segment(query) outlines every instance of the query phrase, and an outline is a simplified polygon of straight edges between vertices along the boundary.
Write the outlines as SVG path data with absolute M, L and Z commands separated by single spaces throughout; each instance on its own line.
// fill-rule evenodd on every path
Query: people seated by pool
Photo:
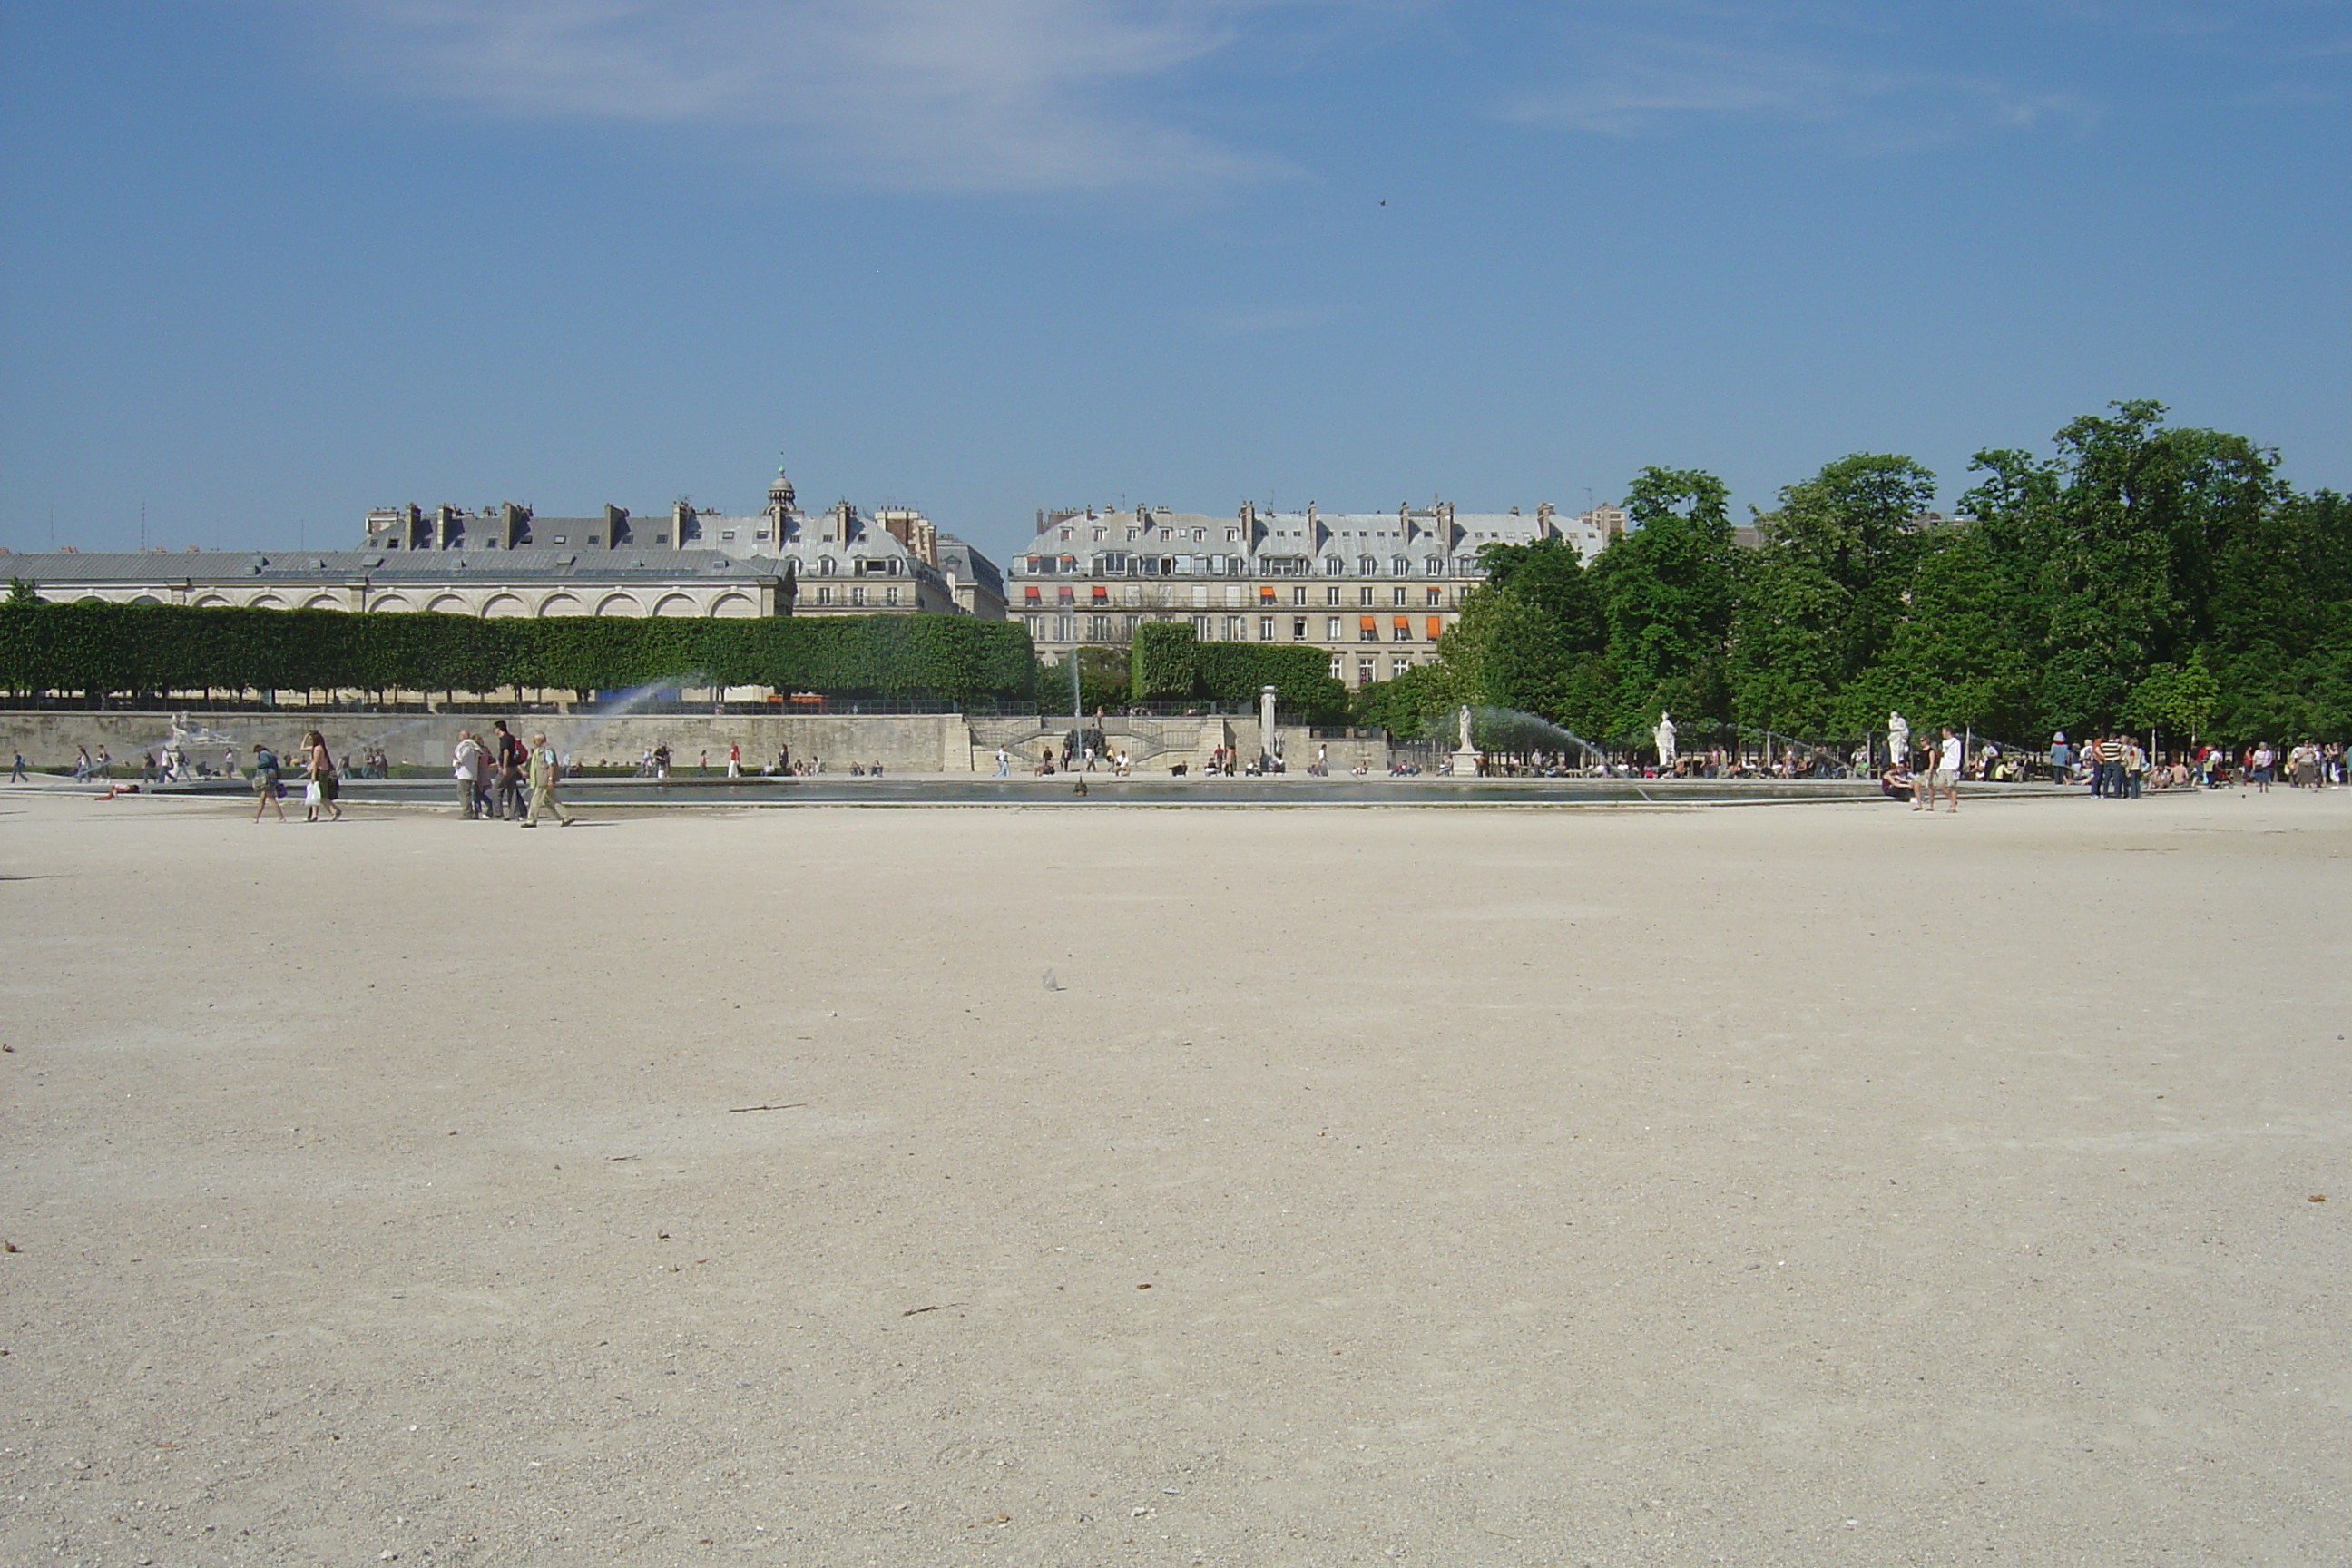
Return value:
M 1916 783 L 1903 761 L 1898 759 L 1889 764 L 1880 775 L 1880 786 L 1884 796 L 1913 803 L 1916 791 Z

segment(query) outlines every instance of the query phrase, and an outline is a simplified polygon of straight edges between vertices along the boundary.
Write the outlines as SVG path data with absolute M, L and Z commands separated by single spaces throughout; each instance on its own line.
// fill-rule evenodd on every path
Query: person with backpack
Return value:
M 529 759 L 525 745 L 511 733 L 505 720 L 494 721 L 492 742 L 495 774 L 495 816 L 503 820 L 520 820 L 525 815 L 523 793 Z
M 569 827 L 574 821 L 556 797 L 555 791 L 562 775 L 561 759 L 543 733 L 533 733 L 528 753 L 530 790 L 529 809 L 521 823 L 524 827 L 535 826 L 541 812 L 554 816 L 562 826 Z
M 257 805 L 253 819 L 257 825 L 265 808 L 275 808 L 279 823 L 287 821 L 280 798 L 280 765 L 278 757 L 264 744 L 257 742 L 252 746 L 253 761 L 252 780 L 257 798 Z

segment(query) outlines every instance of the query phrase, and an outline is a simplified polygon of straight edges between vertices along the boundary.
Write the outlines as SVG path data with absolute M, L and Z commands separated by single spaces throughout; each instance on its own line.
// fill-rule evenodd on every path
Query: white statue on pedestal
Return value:
M 1654 738 L 1661 767 L 1672 767 L 1676 760 L 1676 727 L 1672 721 L 1669 712 L 1662 710 L 1661 720 L 1654 731 Z
M 1907 720 L 1898 711 L 1890 711 L 1887 734 L 1891 763 L 1900 763 L 1907 762 L 1910 729 Z
M 1456 777 L 1476 776 L 1479 772 L 1479 758 L 1472 737 L 1472 711 L 1469 705 L 1464 703 L 1457 710 L 1458 747 L 1450 763 L 1450 773 Z

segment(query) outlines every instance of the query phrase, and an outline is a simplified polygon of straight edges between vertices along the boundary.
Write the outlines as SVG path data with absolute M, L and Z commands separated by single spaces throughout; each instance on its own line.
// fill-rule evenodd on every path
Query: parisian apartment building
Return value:
M 1529 511 L 1462 512 L 1443 500 L 1382 513 L 1265 510 L 1246 502 L 1230 518 L 1139 505 L 1130 510 L 1091 507 L 1040 512 L 1030 547 L 1013 557 L 1008 585 L 1011 614 L 1024 622 L 1043 658 L 1059 660 L 1076 647 L 1125 645 L 1143 621 L 1188 620 L 1201 640 L 1249 641 L 1318 647 L 1328 657 L 1332 676 L 1357 686 L 1391 679 L 1433 658 L 1439 637 L 1457 619 L 1464 595 L 1483 577 L 1476 552 L 1486 544 L 1562 538 L 1588 560 L 1625 531 L 1624 512 L 1606 504 L 1564 519 L 1547 502 Z

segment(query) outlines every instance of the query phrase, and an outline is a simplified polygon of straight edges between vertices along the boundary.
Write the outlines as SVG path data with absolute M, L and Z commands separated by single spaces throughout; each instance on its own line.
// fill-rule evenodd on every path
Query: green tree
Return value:
M 2201 732 L 2218 705 L 2221 694 L 2219 684 L 2206 667 L 2201 649 L 2193 650 L 2187 666 L 2178 668 L 2167 662 L 2155 666 L 2132 689 L 2126 716 L 2139 728 L 2168 731 L 2179 738 L 2193 738 Z
M 1602 552 L 1591 567 L 1606 629 L 1606 661 L 1616 678 L 1608 729 L 1614 736 L 1645 733 L 1662 707 L 1696 718 L 1726 716 L 1725 661 L 1735 604 L 1736 545 L 1727 512 L 1727 491 L 1718 479 L 1705 471 L 1653 468 L 1637 474 L 1625 500 L 1630 531 Z
M 1825 734 L 1838 692 L 1882 657 L 1904 612 L 1923 536 L 1920 518 L 1935 497 L 1935 476 L 1908 457 L 1857 453 L 1829 464 L 1814 478 L 1783 489 L 1777 510 L 1759 520 L 1763 546 L 1741 573 L 1730 675 L 1736 715 L 1746 724 L 1801 734 Z

